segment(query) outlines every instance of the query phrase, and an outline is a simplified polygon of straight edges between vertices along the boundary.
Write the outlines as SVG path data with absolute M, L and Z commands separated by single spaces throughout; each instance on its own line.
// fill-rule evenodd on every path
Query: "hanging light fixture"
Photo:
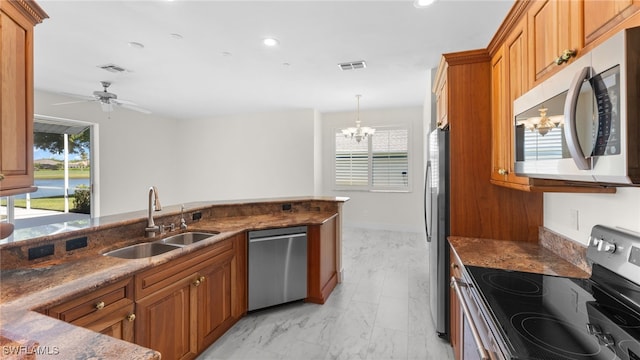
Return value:
M 367 136 L 371 136 L 375 133 L 375 129 L 368 127 L 361 127 L 361 123 L 359 113 L 359 100 L 362 95 L 356 95 L 357 102 L 356 123 L 356 127 L 352 127 L 346 128 L 341 130 L 343 134 L 346 138 L 354 138 L 358 143 L 367 138 Z

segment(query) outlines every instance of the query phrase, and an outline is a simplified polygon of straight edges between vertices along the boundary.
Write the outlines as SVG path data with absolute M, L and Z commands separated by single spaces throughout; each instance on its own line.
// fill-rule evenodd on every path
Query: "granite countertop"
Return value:
M 37 358 L 66 358 L 87 359 L 91 358 L 112 359 L 159 359 L 159 353 L 149 349 L 72 325 L 34 311 L 49 307 L 102 286 L 110 284 L 144 270 L 198 250 L 248 230 L 299 225 L 312 225 L 321 224 L 337 215 L 336 213 L 318 212 L 297 212 L 299 213 L 270 214 L 203 220 L 189 225 L 188 231 L 221 232 L 211 238 L 191 245 L 187 247 L 149 258 L 132 260 L 109 257 L 101 255 L 110 248 L 101 249 L 93 255 L 61 262 L 57 261 L 41 263 L 36 266 L 2 271 L 0 275 L 0 317 L 2 324 L 0 331 L 0 344 L 4 357 L 10 349 L 18 349 L 23 346 L 21 352 L 10 358 L 20 359 L 35 355 L 25 350 L 36 346 Z M 140 239 L 130 239 L 130 243 L 140 242 Z M 176 231 L 165 234 L 169 236 L 181 232 Z
M 591 275 L 540 244 L 536 243 L 510 241 L 450 236 L 449 242 L 463 265 L 476 266 L 535 273 L 578 278 L 589 278 Z

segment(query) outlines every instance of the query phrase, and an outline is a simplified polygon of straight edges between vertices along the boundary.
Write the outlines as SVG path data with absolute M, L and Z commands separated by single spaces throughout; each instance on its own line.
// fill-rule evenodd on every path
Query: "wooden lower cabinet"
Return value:
M 238 258 L 244 258 L 246 237 L 242 234 L 229 239 L 223 240 L 212 246 L 136 275 L 136 299 L 137 313 L 135 341 L 138 345 L 144 346 L 160 352 L 163 360 L 180 359 L 192 359 L 209 346 L 236 322 L 246 311 L 246 269 L 246 263 Z
M 194 283 L 197 274 L 191 274 L 179 280 L 169 287 L 137 301 L 137 313 L 135 342 L 140 345 L 160 352 L 163 359 L 194 359 L 198 352 L 197 348 L 195 327 L 197 314 L 195 310 L 197 298 Z
M 335 287 L 338 283 L 337 254 L 337 247 L 338 214 L 321 225 L 313 225 L 308 227 L 308 241 L 307 252 L 308 256 L 307 279 L 307 297 L 306 301 L 320 304 L 324 304 Z
M 464 342 L 463 335 L 463 316 L 460 303 L 454 289 L 450 286 L 450 342 L 453 349 L 455 360 L 462 360 L 463 354 L 463 346 Z M 461 279 L 461 265 L 454 253 L 450 249 L 450 262 L 451 270 L 450 272 L 451 276 L 457 279 Z
M 236 319 L 232 316 L 232 277 L 234 258 L 233 256 L 227 256 L 199 273 L 206 279 L 197 287 L 198 341 L 198 348 L 202 350 L 209 346 L 229 328 L 232 326 Z
M 133 292 L 133 278 L 128 278 L 52 307 L 44 311 L 48 315 L 70 323 L 79 326 L 126 341 L 134 342 L 134 327 L 136 316 L 134 311 Z

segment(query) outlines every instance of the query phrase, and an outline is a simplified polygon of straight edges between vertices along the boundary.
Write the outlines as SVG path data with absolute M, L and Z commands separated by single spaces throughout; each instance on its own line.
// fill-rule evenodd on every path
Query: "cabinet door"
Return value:
M 195 273 L 166 288 L 144 298 L 137 302 L 137 318 L 135 322 L 135 336 L 137 344 L 160 352 L 163 360 L 182 359 L 191 359 L 197 355 L 197 340 L 195 336 L 197 323 L 196 304 L 197 300 L 195 286 L 198 277 Z
M 584 0 L 584 40 L 585 44 L 589 44 L 624 20 L 640 10 L 640 0 L 610 0 L 606 1 L 598 0 Z
M 533 70 L 533 86 L 556 71 L 557 71 L 556 59 L 561 55 L 564 50 L 579 50 L 583 47 L 582 34 L 582 1 L 567 1 L 539 0 L 534 2 L 528 12 L 529 40 L 530 57 L 532 62 L 531 66 Z
M 28 188 L 33 187 L 33 113 L 32 44 L 32 25 L 25 20 L 15 11 L 6 14 L 4 8 L 0 13 L 0 79 L 1 127 L 0 125 L 0 195 L 8 195 L 36 190 Z
M 214 264 L 199 272 L 201 283 L 197 288 L 198 296 L 198 347 L 199 351 L 203 350 L 211 344 L 225 332 L 233 324 L 235 319 L 232 316 L 232 305 L 233 301 L 231 281 L 235 263 L 233 254 L 215 260 Z
M 463 329 L 463 317 L 460 303 L 454 289 L 449 286 L 450 296 L 450 340 L 453 350 L 455 360 L 462 360 L 463 354 L 463 343 L 464 345 L 463 336 L 464 336 Z M 451 250 L 450 252 L 451 276 L 457 279 L 461 279 L 461 264 L 457 262 L 457 258 Z
M 307 297 L 306 301 L 322 304 L 326 301 L 337 283 L 336 237 L 337 225 L 337 217 L 334 217 L 321 225 L 308 226 L 308 234 L 307 257 L 308 261 L 307 276 Z
M 439 88 L 436 94 L 436 103 L 437 123 L 437 127 L 442 128 L 446 128 L 448 125 L 448 113 L 447 108 L 448 104 L 447 99 L 447 94 L 448 88 L 446 78 L 445 78 Z
M 492 182 L 502 182 L 506 180 L 506 173 L 508 170 L 509 144 L 507 140 L 509 136 L 508 134 L 510 121 L 509 120 L 505 90 L 507 86 L 505 72 L 504 47 L 501 47 L 492 58 L 491 63 L 491 73 L 492 77 L 491 81 L 492 141 L 492 169 L 491 178 Z
M 514 169 L 513 140 L 513 101 L 529 89 L 529 75 L 528 48 L 527 41 L 528 37 L 527 26 L 527 20 L 525 17 L 515 28 L 506 41 L 505 46 L 505 65 L 506 87 L 505 91 L 507 102 L 505 108 L 506 118 L 503 130 L 503 138 L 505 154 L 504 174 L 506 183 L 528 186 L 528 178 L 516 176 Z

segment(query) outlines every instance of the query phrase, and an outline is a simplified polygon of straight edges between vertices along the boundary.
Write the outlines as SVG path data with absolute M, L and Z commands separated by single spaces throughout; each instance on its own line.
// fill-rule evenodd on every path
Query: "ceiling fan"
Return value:
M 146 114 L 151 114 L 151 111 L 139 107 L 133 102 L 126 100 L 118 99 L 115 93 L 108 92 L 108 88 L 112 83 L 108 81 L 100 81 L 103 87 L 103 91 L 94 91 L 93 96 L 89 96 L 65 93 L 65 95 L 83 99 L 80 101 L 76 101 L 57 103 L 51 105 L 64 105 L 78 103 L 87 101 L 92 102 L 96 101 L 100 103 L 103 111 L 108 112 L 113 111 L 113 105 L 115 105 L 128 109 L 140 112 Z

